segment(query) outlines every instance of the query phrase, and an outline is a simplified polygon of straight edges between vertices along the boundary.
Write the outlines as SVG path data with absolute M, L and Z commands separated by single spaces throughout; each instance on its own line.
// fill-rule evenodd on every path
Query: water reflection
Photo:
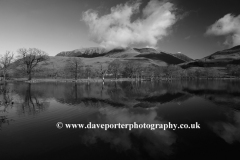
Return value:
M 163 155 L 168 155 L 172 153 L 171 145 L 176 142 L 176 136 L 173 132 L 169 131 L 160 130 L 160 129 L 155 130 L 141 129 L 133 129 L 130 131 L 126 129 L 120 129 L 118 130 L 110 129 L 106 131 L 102 129 L 89 129 L 81 138 L 85 145 L 91 145 L 95 144 L 100 141 L 102 141 L 112 146 L 111 147 L 119 152 L 123 151 L 134 150 L 135 154 L 140 156 L 142 151 L 146 152 L 151 157 L 159 156 L 160 152 Z M 89 119 L 92 123 L 111 124 L 116 124 L 120 123 L 125 124 L 130 124 L 135 122 L 139 124 L 147 123 L 148 124 L 157 124 L 168 123 L 156 114 L 158 113 L 154 110 L 134 109 L 124 108 L 117 108 L 108 106 L 110 107 L 101 108 L 95 118 Z
M 230 148 L 232 144 L 236 144 L 239 148 L 240 136 L 240 115 L 239 111 L 240 101 L 240 82 L 236 81 L 208 81 L 201 80 L 197 81 L 142 82 L 127 82 L 83 83 L 38 83 L 34 84 L 20 83 L 13 83 L 5 86 L 1 86 L 1 106 L 0 129 L 3 124 L 11 123 L 9 117 L 11 112 L 11 117 L 17 120 L 9 126 L 16 125 L 8 130 L 15 130 L 23 123 L 26 131 L 22 136 L 32 137 L 32 141 L 27 142 L 29 146 L 36 146 L 36 148 L 44 148 L 46 153 L 52 154 L 52 149 L 56 147 L 56 154 L 64 153 L 66 146 L 77 147 L 78 152 L 82 150 L 94 155 L 92 148 L 96 147 L 100 147 L 102 152 L 116 156 L 131 154 L 131 158 L 156 159 L 160 158 L 167 159 L 175 159 L 194 156 L 195 154 L 202 155 L 209 150 L 218 153 L 219 148 Z M 60 130 L 56 129 L 55 124 L 60 121 L 70 123 L 75 123 L 116 124 L 121 123 L 125 124 L 138 123 L 160 124 L 170 122 L 179 124 L 182 123 L 191 123 L 200 122 L 202 128 L 198 130 L 160 130 L 138 129 L 126 130 L 128 129 L 110 129 L 106 131 L 102 129 L 64 130 Z M 33 134 L 29 133 L 29 128 L 37 131 Z M 32 154 L 38 153 L 37 150 L 30 150 Z M 48 135 L 40 131 L 48 131 Z M 38 124 L 38 128 L 34 126 Z
M 230 107 L 237 110 L 240 110 L 240 86 L 240 82 L 238 81 L 197 81 L 197 83 L 194 83 L 192 82 L 183 87 L 183 91 L 184 91 L 193 95 L 198 96 L 199 96 L 212 102 L 219 106 Z
M 28 83 L 29 84 L 17 84 L 17 86 L 15 86 L 15 92 L 17 92 L 20 97 L 20 100 L 18 101 L 17 110 L 18 114 L 25 114 L 34 115 L 44 111 L 48 108 L 50 103 L 46 101 L 46 100 L 44 97 L 44 92 L 43 94 L 40 88 L 36 88 L 32 89 L 32 84 Z
M 7 113 L 8 115 L 8 109 L 13 107 L 14 102 L 12 97 L 10 88 L 7 85 L 7 83 L 4 83 L 0 85 L 0 131 L 3 124 L 8 124 L 12 121 L 14 120 L 10 119 L 9 120 Z
M 240 113 L 238 112 L 230 112 L 230 114 L 226 115 L 228 121 L 224 122 L 225 121 L 221 121 L 209 123 L 210 128 L 219 136 L 225 140 L 226 142 L 231 144 L 235 142 L 240 142 Z

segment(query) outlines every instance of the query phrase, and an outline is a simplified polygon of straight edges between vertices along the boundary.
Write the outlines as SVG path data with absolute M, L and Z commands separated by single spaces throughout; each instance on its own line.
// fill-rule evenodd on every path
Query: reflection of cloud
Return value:
M 98 140 L 100 140 L 111 145 L 111 147 L 118 151 L 124 151 L 133 149 L 141 154 L 139 147 L 144 148 L 144 150 L 152 156 L 156 156 L 160 153 L 164 153 L 164 154 L 168 155 L 172 153 L 171 149 L 171 145 L 175 142 L 175 135 L 171 132 L 167 130 L 155 129 L 157 130 L 143 129 L 133 129 L 130 131 L 127 129 L 114 129 L 105 131 L 104 129 L 89 129 L 85 135 L 81 137 L 85 144 L 89 145 L 97 143 Z M 125 124 L 130 124 L 135 122 L 139 124 L 147 123 L 150 124 L 156 124 L 167 123 L 163 120 L 157 116 L 157 114 L 155 110 L 134 109 L 107 107 L 103 108 L 100 108 L 97 116 L 89 120 L 93 123 L 110 124 L 116 124 L 120 123 Z M 132 141 L 133 137 L 138 140 L 138 144 Z
M 89 25 L 90 31 L 93 36 L 94 41 L 105 47 L 109 48 L 120 47 L 126 47 L 138 44 L 148 46 L 155 46 L 157 43 L 157 41 L 168 35 L 168 30 L 177 20 L 176 16 L 174 12 L 175 8 L 172 3 L 165 1 L 151 0 L 147 5 L 142 11 L 143 14 L 142 17 L 132 22 L 131 18 L 134 14 L 139 13 L 140 1 L 133 3 L 120 4 L 115 7 L 111 7 L 111 13 L 101 16 L 95 11 L 89 10 L 85 12 L 83 16 L 83 20 Z
M 235 16 L 230 14 L 226 14 L 225 16 L 221 18 L 208 28 L 206 34 L 210 35 L 223 36 L 227 36 L 227 40 L 223 43 L 230 46 L 240 45 L 240 15 L 235 17 Z
M 217 134 L 226 141 L 226 142 L 231 144 L 236 141 L 240 142 L 240 113 L 235 112 L 233 117 L 234 123 L 235 124 L 223 122 L 219 122 L 211 123 L 210 125 L 215 133 Z

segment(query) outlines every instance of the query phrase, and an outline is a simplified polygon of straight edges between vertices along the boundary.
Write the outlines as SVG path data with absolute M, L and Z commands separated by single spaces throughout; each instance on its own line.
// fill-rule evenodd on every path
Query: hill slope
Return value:
M 211 55 L 204 58 L 205 59 L 212 60 L 216 59 L 214 60 L 219 59 L 223 59 L 227 60 L 225 59 L 231 60 L 240 59 L 240 45 L 233 47 L 232 48 L 221 51 L 216 52 L 212 54 Z
M 186 61 L 184 62 L 189 62 L 193 60 L 193 59 L 181 53 L 176 53 L 174 54 L 170 54 L 180 59 Z
M 116 48 L 109 51 L 103 48 L 94 47 L 92 48 L 87 48 L 76 50 L 66 52 L 62 52 L 56 55 L 57 56 L 70 57 L 79 57 L 88 58 L 105 57 L 114 58 L 129 59 L 142 60 L 144 59 L 148 61 L 151 61 L 156 64 L 156 63 L 164 66 L 170 64 L 178 64 L 182 63 L 187 62 L 190 58 L 184 55 L 178 55 L 161 52 L 158 51 L 153 48 Z
M 140 54 L 135 57 L 144 57 L 150 59 L 159 60 L 167 63 L 168 64 L 177 64 L 184 63 L 185 61 L 176 57 L 171 55 L 172 54 L 163 53 L 165 52 L 162 52 L 158 53 L 154 53 Z
M 95 57 L 104 56 L 107 52 L 108 51 L 104 48 L 98 47 L 89 47 L 91 48 L 86 48 L 78 49 L 71 51 L 64 51 L 57 54 L 56 56 L 72 57 L 90 57 L 88 58 Z
M 218 51 L 208 56 L 198 60 L 195 60 L 188 62 L 180 64 L 180 66 L 185 67 L 183 68 L 196 67 L 225 67 L 230 64 L 239 64 L 240 62 L 240 45 L 238 46 L 232 47 L 232 48 L 220 51 Z

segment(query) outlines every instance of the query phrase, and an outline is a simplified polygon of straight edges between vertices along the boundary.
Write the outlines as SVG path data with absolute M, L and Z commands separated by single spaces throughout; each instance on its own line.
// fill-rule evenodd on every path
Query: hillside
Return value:
M 170 54 L 180 59 L 186 61 L 184 62 L 189 62 L 193 60 L 193 59 L 181 53 L 176 53 L 174 54 Z
M 158 60 L 162 61 L 168 64 L 177 64 L 184 63 L 185 61 L 176 57 L 171 55 L 172 54 L 163 53 L 165 52 L 162 52 L 158 53 L 154 53 L 140 54 L 135 57 L 144 57 L 149 59 Z
M 121 60 L 128 59 L 143 60 L 151 62 L 157 65 L 164 66 L 171 64 L 178 64 L 183 63 L 189 61 L 190 58 L 184 55 L 179 55 L 171 54 L 155 50 L 154 48 L 115 48 L 109 51 L 103 48 L 94 47 L 90 48 L 87 48 L 75 50 L 72 51 L 62 52 L 56 55 L 58 58 L 58 56 L 67 57 L 74 57 L 93 58 L 95 60 L 99 60 L 95 58 L 98 57 L 119 58 L 123 59 Z
M 107 52 L 108 51 L 104 48 L 98 47 L 89 47 L 91 48 L 86 48 L 78 49 L 71 51 L 64 51 L 57 54 L 56 56 L 72 57 L 90 57 L 88 58 L 95 57 L 104 56 Z
M 114 49 L 113 49 L 108 52 L 107 52 L 105 56 L 107 57 L 118 58 L 132 58 L 138 55 L 139 53 L 140 55 L 140 53 L 132 48 L 116 48 Z
M 59 72 L 63 71 L 67 63 L 68 63 L 69 57 L 57 56 L 50 56 L 48 60 L 44 62 L 40 62 L 39 64 L 39 68 L 45 72 L 53 73 L 55 72 Z M 107 57 L 103 57 L 87 58 L 79 57 L 75 57 L 73 58 L 80 59 L 81 59 L 84 64 L 84 66 L 89 66 L 94 70 L 99 70 L 102 65 L 104 68 L 107 67 L 109 63 L 110 63 L 117 58 Z M 123 63 L 125 63 L 129 61 L 135 61 L 139 62 L 142 66 L 155 66 L 159 65 L 164 66 L 167 64 L 161 63 L 156 63 L 155 61 L 144 58 L 129 58 L 127 59 L 121 58 L 118 59 Z
M 212 54 L 211 55 L 204 58 L 205 59 L 229 59 L 235 60 L 236 59 L 240 59 L 240 45 L 236 46 L 232 48 L 221 51 L 216 52 Z
M 186 62 L 179 65 L 185 68 L 194 67 L 225 67 L 230 64 L 239 64 L 240 60 L 240 45 L 238 46 L 232 47 L 232 48 L 220 51 L 218 51 L 208 56 L 201 59 L 195 60 L 188 62 Z

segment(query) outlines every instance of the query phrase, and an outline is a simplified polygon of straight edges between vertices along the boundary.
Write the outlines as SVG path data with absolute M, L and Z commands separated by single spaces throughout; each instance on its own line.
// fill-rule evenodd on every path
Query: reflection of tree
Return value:
M 11 120 L 12 122 L 12 119 L 8 119 L 7 116 L 0 116 L 0 131 L 2 127 L 2 124 L 9 124 L 10 122 Z
M 12 107 L 14 103 L 10 93 L 11 93 L 5 82 L 2 86 L 1 84 L 0 91 L 1 98 L 0 103 L 0 107 L 4 107 L 3 108 L 1 111 L 0 109 L 0 113 L 5 113 L 7 112 L 7 108 L 10 107 Z M 8 119 L 7 115 L 0 115 L 0 130 L 3 123 L 4 125 L 5 123 L 9 124 L 12 119 Z
M 1 106 L 4 106 L 5 110 L 7 110 L 5 109 L 9 107 L 7 106 L 12 106 L 14 102 L 13 103 L 13 99 L 10 94 L 10 90 L 7 88 L 7 84 L 5 82 L 4 85 L 1 86 L 0 91 L 0 92 L 2 96 L 2 98 L 0 102 Z
M 21 113 L 35 114 L 40 112 L 46 110 L 46 108 L 50 105 L 46 102 L 41 101 L 32 93 L 31 88 L 31 84 L 29 83 L 27 88 L 25 94 L 24 102 L 21 105 Z
M 120 88 L 116 82 L 114 84 L 114 88 L 113 86 L 109 86 L 107 92 L 110 97 L 112 101 L 118 102 L 122 100 L 124 96 L 124 93 L 121 87 Z

